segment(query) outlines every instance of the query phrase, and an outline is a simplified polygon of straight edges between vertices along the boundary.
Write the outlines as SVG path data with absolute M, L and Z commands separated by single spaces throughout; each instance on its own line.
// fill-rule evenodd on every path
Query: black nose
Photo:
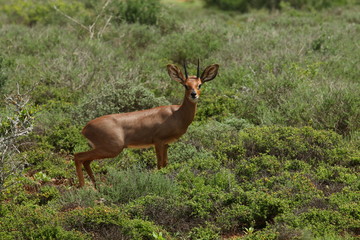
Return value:
M 191 97 L 194 98 L 195 98 L 197 94 L 195 93 L 197 92 L 191 92 Z

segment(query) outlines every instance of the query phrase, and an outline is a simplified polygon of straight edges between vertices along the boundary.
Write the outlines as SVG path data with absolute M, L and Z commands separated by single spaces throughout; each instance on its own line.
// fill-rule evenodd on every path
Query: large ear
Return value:
M 203 72 L 200 78 L 203 83 L 209 81 L 213 80 L 217 75 L 219 67 L 219 65 L 217 64 L 213 64 L 209 66 L 203 71 Z
M 183 84 L 186 80 L 180 69 L 175 65 L 171 64 L 169 64 L 168 66 L 167 64 L 167 69 L 168 73 L 171 78 L 172 79 Z

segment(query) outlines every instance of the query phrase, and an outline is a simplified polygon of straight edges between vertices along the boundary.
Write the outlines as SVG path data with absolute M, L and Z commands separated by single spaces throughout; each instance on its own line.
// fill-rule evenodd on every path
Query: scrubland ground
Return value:
M 0 239 L 280 239 L 358 239 L 360 232 L 360 183 L 359 179 L 360 141 L 360 54 L 360 5 L 343 1 L 331 6 L 312 5 L 310 0 L 304 8 L 296 5 L 297 1 L 287 1 L 269 6 L 246 5 L 246 1 L 119 1 L 69 0 L 39 1 L 0 0 L 0 132 Z M 99 186 L 97 191 L 93 189 L 88 178 L 84 189 L 78 189 L 73 157 L 73 153 L 89 149 L 80 132 L 87 121 L 105 114 L 134 111 L 168 104 L 181 104 L 184 88 L 168 77 L 165 66 L 170 63 L 181 64 L 186 58 L 191 72 L 195 74 L 197 57 L 203 67 L 216 62 L 220 65 L 220 74 L 215 80 L 204 85 L 195 120 L 186 134 L 169 148 L 169 166 L 157 171 L 154 149 L 136 150 L 126 149 L 117 158 L 98 161 L 92 164 Z

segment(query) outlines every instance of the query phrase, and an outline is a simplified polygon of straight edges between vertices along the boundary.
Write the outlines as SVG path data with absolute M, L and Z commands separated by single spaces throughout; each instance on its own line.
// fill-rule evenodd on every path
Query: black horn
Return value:
M 196 77 L 199 78 L 200 76 L 200 65 L 199 61 L 200 62 L 198 57 L 197 66 L 197 73 Z
M 186 60 L 184 60 L 184 64 L 183 65 L 185 73 L 186 80 L 187 78 L 188 80 L 188 75 L 186 65 Z

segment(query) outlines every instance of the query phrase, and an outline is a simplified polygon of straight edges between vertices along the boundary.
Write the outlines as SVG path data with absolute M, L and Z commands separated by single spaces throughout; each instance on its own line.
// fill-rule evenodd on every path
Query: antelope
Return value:
M 124 148 L 146 148 L 154 146 L 155 148 L 157 160 L 157 168 L 160 169 L 166 166 L 168 162 L 167 152 L 168 144 L 177 140 L 186 132 L 188 127 L 194 119 L 197 104 L 200 94 L 200 88 L 204 83 L 212 80 L 217 76 L 219 65 L 213 64 L 206 67 L 201 76 L 199 75 L 200 69 L 198 59 L 196 76 L 188 76 L 185 62 L 184 67 L 185 77 L 177 66 L 172 64 L 167 65 L 167 70 L 171 79 L 177 81 L 185 87 L 185 93 L 183 101 L 181 105 L 173 105 L 161 106 L 145 110 L 126 113 L 113 114 L 102 116 L 92 120 L 83 128 L 82 133 L 87 139 L 93 150 L 77 153 L 73 156 L 79 181 L 79 187 L 84 187 L 84 178 L 82 170 L 82 164 L 96 189 L 95 178 L 91 169 L 90 164 L 93 160 L 115 157 L 121 153 Z

